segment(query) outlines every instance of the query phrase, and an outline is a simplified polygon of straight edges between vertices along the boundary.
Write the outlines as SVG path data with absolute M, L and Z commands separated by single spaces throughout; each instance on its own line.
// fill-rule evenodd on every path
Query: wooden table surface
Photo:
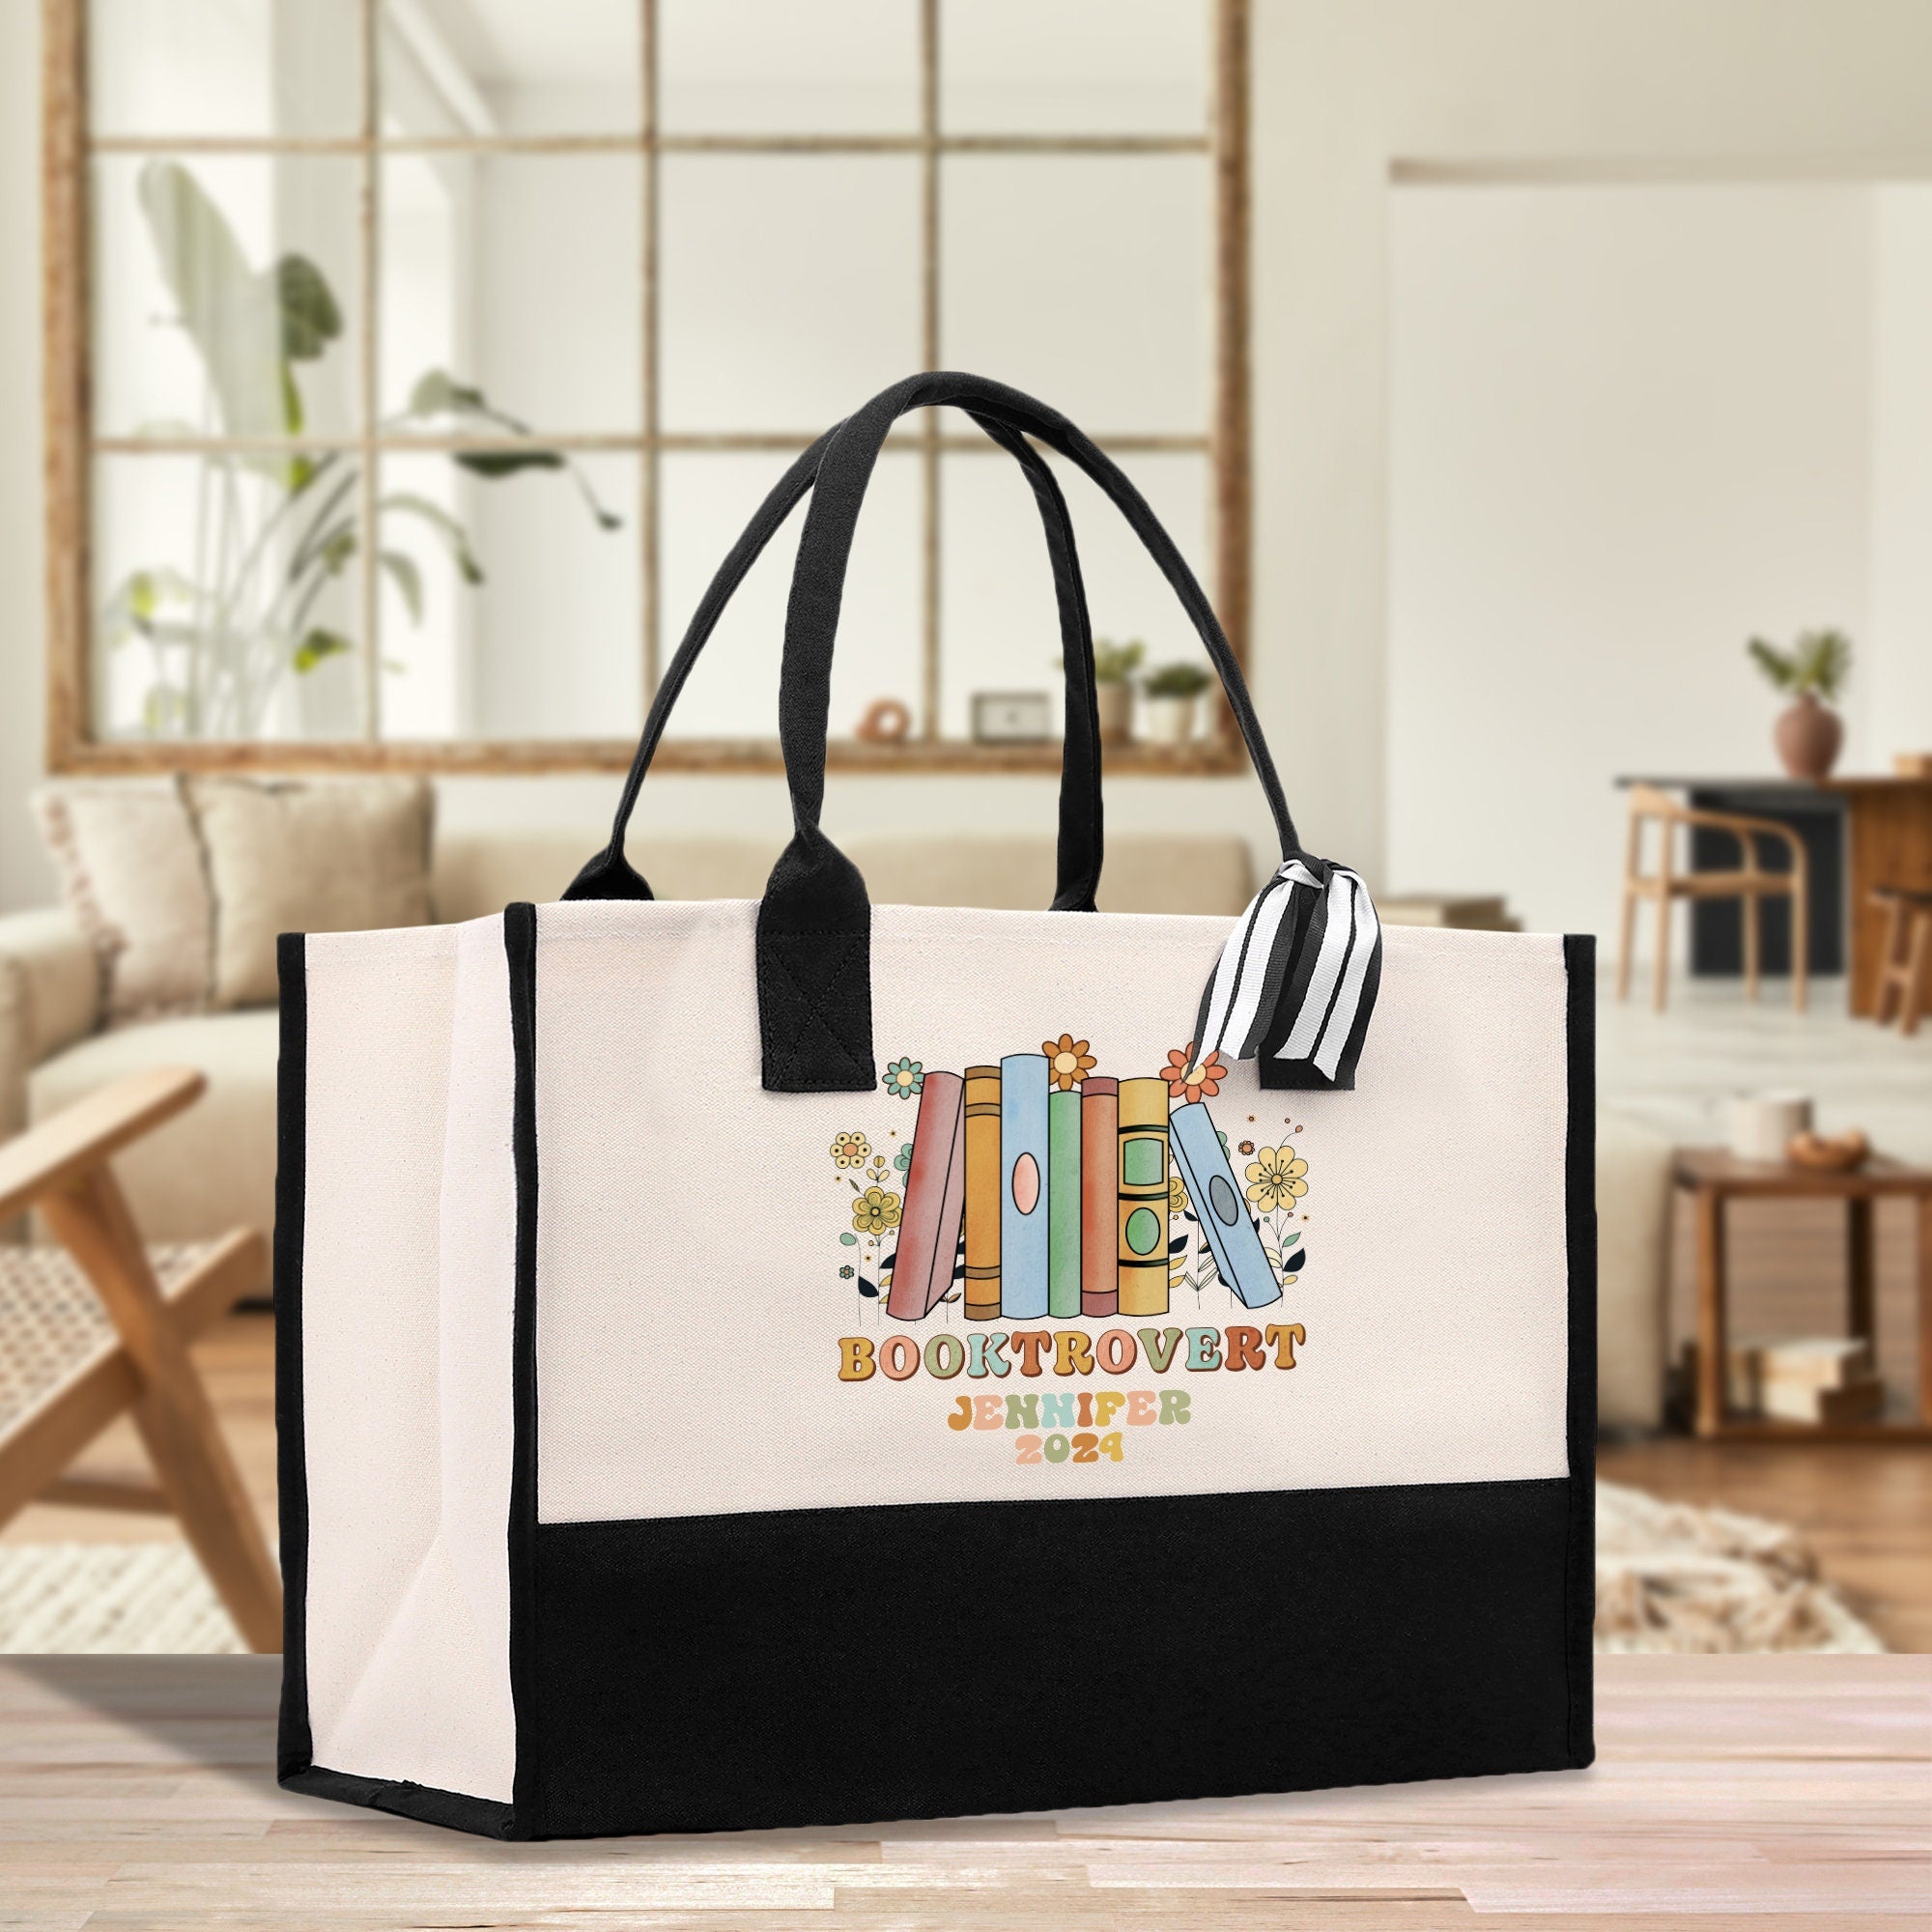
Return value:
M 722 1836 L 506 1845 L 278 1792 L 271 1782 L 271 1723 L 279 1662 L 270 1658 L 0 1659 L 0 1928 L 22 1928 L 547 1926 L 797 1928 L 1029 1927 L 1029 1932 L 1348 1927 L 1401 1932 L 1493 1925 L 1515 1932 L 1687 1925 L 1708 1932 L 1776 1917 L 1778 1931 L 1932 1923 L 1932 1658 L 1600 1658 L 1597 1766 L 1590 1771 L 1086 1811 Z

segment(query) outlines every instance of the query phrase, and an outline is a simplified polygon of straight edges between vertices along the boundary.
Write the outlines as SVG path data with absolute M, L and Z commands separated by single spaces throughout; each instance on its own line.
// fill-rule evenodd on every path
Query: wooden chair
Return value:
M 142 1244 L 109 1160 L 114 1154 L 193 1102 L 206 1082 L 193 1068 L 156 1068 L 116 1081 L 0 1147 L 0 1226 L 31 1208 L 39 1210 L 60 1247 L 0 1244 L 0 1525 L 36 1498 L 72 1505 L 172 1512 L 250 1648 L 269 1653 L 281 1648 L 281 1595 L 276 1567 L 186 1348 L 189 1342 L 266 1278 L 268 1253 L 261 1234 L 242 1229 L 209 1244 L 149 1251 Z M 121 1414 L 131 1414 L 155 1467 L 156 1486 L 66 1477 L 71 1459 Z
M 1932 1011 L 1932 890 L 1881 886 L 1871 891 L 1870 901 L 1886 910 L 1887 922 L 1874 1016 L 1882 1026 L 1897 1015 L 1902 1036 L 1915 1035 L 1919 1018 Z
M 1734 897 L 1742 901 L 1746 990 L 1751 1000 L 1758 998 L 1760 972 L 1760 900 L 1773 896 L 1789 899 L 1794 1009 L 1804 1012 L 1807 1003 L 1806 950 L 1808 899 L 1805 852 L 1800 837 L 1789 827 L 1770 819 L 1693 809 L 1652 785 L 1631 786 L 1629 833 L 1623 892 L 1617 991 L 1620 1000 L 1628 996 L 1638 900 L 1654 898 L 1658 912 L 1652 1006 L 1660 1012 L 1665 1009 L 1668 981 L 1670 917 L 1673 901 Z M 1728 871 L 1678 871 L 1674 861 L 1678 827 L 1719 830 L 1736 838 L 1741 849 L 1739 867 Z M 1642 868 L 1645 825 L 1654 820 L 1662 828 L 1659 870 L 1646 874 Z M 1758 839 L 1782 843 L 1790 854 L 1790 870 L 1774 872 L 1760 865 Z

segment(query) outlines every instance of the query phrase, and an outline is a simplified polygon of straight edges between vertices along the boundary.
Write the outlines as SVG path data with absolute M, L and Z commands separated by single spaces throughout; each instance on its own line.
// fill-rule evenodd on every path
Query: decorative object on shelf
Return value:
M 1842 746 L 1843 721 L 1832 705 L 1850 676 L 1852 642 L 1842 631 L 1826 629 L 1803 632 L 1788 651 L 1755 636 L 1747 642 L 1747 653 L 1773 686 L 1796 700 L 1777 718 L 1773 738 L 1781 761 L 1792 778 L 1818 782 L 1830 775 Z
M 1893 769 L 1897 777 L 1918 781 L 1932 781 L 1932 752 L 1894 753 Z
M 1105 639 L 1094 639 L 1094 670 L 1101 741 L 1103 745 L 1122 745 L 1131 740 L 1134 696 L 1133 677 L 1146 656 L 1145 642 L 1136 639 L 1120 644 Z
M 1813 1102 L 1810 1095 L 1791 1091 L 1737 1094 L 1730 1102 L 1729 1149 L 1735 1158 L 1747 1161 L 1783 1162 L 1787 1156 L 1787 1149 L 1796 1137 L 1808 1133 L 1813 1122 Z
M 1834 1136 L 1823 1136 L 1814 1131 L 1802 1131 L 1792 1137 L 1786 1149 L 1786 1156 L 1794 1165 L 1830 1172 L 1852 1172 L 1862 1166 L 1872 1151 L 1869 1139 L 1862 1130 L 1854 1128 Z
M 1861 1336 L 1785 1337 L 1734 1344 L 1726 1356 L 1727 1397 L 1733 1410 L 1773 1420 L 1818 1425 L 1873 1421 L 1883 1414 L 1886 1391 L 1877 1372 L 1871 1341 Z
M 978 693 L 972 698 L 972 737 L 977 744 L 1037 744 L 1049 741 L 1053 736 L 1051 700 L 1045 693 Z
M 860 741 L 875 744 L 900 744 L 908 738 L 912 724 L 912 714 L 908 705 L 897 697 L 884 696 L 875 699 L 868 705 L 855 728 L 855 735 Z
M 1146 703 L 1144 734 L 1151 742 L 1180 745 L 1193 739 L 1200 696 L 1213 680 L 1208 668 L 1195 662 L 1183 661 L 1158 667 L 1143 680 L 1142 691 Z

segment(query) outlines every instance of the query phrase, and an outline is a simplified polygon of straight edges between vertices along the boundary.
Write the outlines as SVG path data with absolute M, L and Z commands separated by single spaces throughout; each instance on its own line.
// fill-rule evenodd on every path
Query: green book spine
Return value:
M 1081 1312 L 1082 1285 L 1081 1094 L 1074 1090 L 1050 1094 L 1048 1104 L 1049 1207 L 1049 1316 L 1056 1318 L 1077 1317 Z

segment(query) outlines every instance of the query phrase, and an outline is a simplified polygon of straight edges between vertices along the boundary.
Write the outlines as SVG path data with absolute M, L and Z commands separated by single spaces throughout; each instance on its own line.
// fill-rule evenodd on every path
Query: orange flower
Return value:
M 1194 1044 L 1191 1040 L 1185 1049 L 1169 1051 L 1168 1065 L 1161 1069 L 1161 1075 L 1167 1082 L 1172 1099 L 1183 1099 L 1190 1103 L 1218 1094 L 1220 1082 L 1226 1078 L 1229 1070 L 1216 1052 L 1209 1054 L 1205 1061 L 1197 1063 L 1193 1060 Z
M 1060 1091 L 1072 1091 L 1097 1064 L 1090 1052 L 1088 1039 L 1075 1040 L 1069 1034 L 1063 1033 L 1059 1039 L 1041 1041 L 1041 1052 L 1048 1059 L 1050 1085 Z

